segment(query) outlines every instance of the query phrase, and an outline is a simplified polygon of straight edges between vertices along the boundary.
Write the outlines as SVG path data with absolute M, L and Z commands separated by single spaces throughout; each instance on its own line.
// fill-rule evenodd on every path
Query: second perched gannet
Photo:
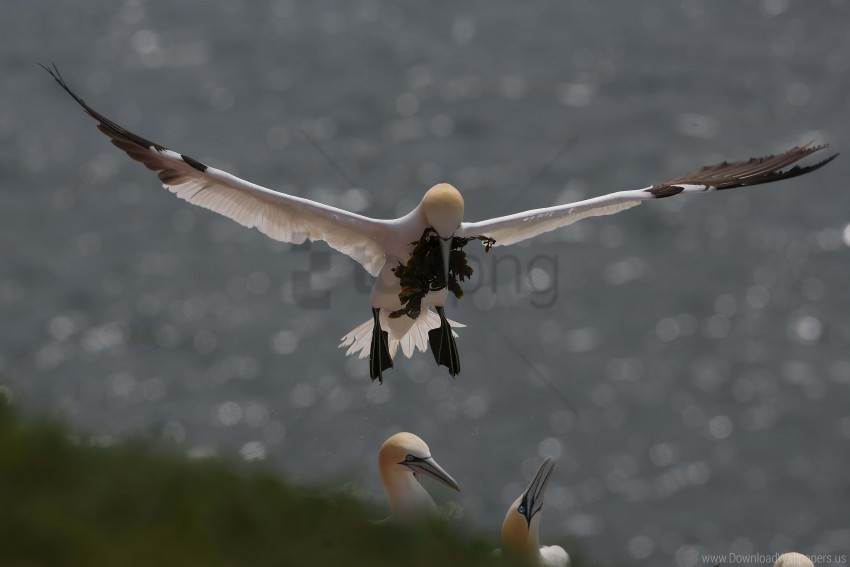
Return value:
M 779 556 L 774 565 L 774 567 L 814 567 L 812 560 L 808 557 L 802 554 L 794 552 L 788 552 Z
M 555 468 L 555 463 L 550 456 L 544 460 L 531 482 L 525 490 L 508 509 L 501 530 L 501 553 L 520 555 L 535 559 L 540 567 L 570 567 L 570 557 L 561 546 L 540 546 L 539 531 L 545 492 L 552 472 Z
M 371 293 L 372 318 L 343 337 L 340 347 L 348 347 L 346 354 L 369 358 L 370 378 L 382 380 L 382 372 L 393 366 L 392 357 L 399 346 L 408 358 L 417 349 L 424 351 L 430 346 L 438 364 L 446 366 L 453 377 L 461 371 L 452 326 L 461 326 L 447 319 L 443 310 L 450 290 L 457 298 L 463 295 L 459 283 L 473 274 L 460 249 L 475 238 L 483 241 L 487 247 L 513 244 L 576 222 L 583 218 L 617 213 L 648 200 L 768 183 L 809 173 L 832 161 L 837 153 L 808 165 L 797 164 L 804 158 L 830 146 L 806 144 L 772 156 L 707 166 L 674 179 L 640 189 L 617 192 L 572 203 L 543 208 L 477 222 L 464 222 L 464 201 L 459 191 L 447 183 L 439 183 L 427 191 L 419 204 L 409 213 L 397 219 L 375 219 L 256 185 L 132 133 L 90 107 L 68 87 L 55 67 L 46 71 L 98 122 L 98 129 L 130 157 L 157 173 L 163 185 L 182 199 L 228 217 L 245 226 L 254 227 L 272 239 L 297 244 L 309 240 L 324 240 L 328 245 L 358 261 L 376 280 Z
M 388 498 L 391 510 L 391 519 L 407 521 L 435 515 L 437 511 L 436 505 L 430 496 L 420 483 L 419 474 L 427 475 L 458 491 L 460 486 L 433 458 L 427 444 L 420 438 L 412 433 L 400 432 L 387 439 L 381 446 L 378 456 L 379 469 L 382 483 Z

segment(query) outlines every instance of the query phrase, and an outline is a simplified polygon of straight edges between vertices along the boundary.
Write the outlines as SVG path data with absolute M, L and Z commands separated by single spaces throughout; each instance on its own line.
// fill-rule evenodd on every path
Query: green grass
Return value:
M 372 522 L 381 513 L 347 495 L 290 485 L 265 470 L 217 460 L 194 460 L 133 440 L 105 448 L 74 442 L 59 423 L 25 421 L 0 400 L 0 566 L 32 566 L 129 567 L 138 566 L 348 566 L 507 565 L 506 561 L 495 562 L 489 555 L 490 544 L 453 524 L 438 522 L 409 528 Z
M 406 527 L 373 521 L 384 513 L 346 494 L 316 487 L 294 486 L 262 467 L 216 459 L 194 460 L 140 440 L 128 440 L 105 448 L 74 440 L 62 423 L 24 419 L 0 397 L 0 567 L 33 567 L 236 566 L 383 567 L 516 565 L 506 558 L 495 560 L 490 552 L 497 533 L 484 538 L 455 523 L 435 522 Z M 592 564 L 574 542 L 567 542 L 573 567 Z

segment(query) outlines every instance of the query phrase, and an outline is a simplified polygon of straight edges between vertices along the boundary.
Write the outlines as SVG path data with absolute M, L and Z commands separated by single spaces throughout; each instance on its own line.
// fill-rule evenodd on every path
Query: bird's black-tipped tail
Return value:
M 445 315 L 443 307 L 437 306 L 436 310 L 440 318 L 440 326 L 428 331 L 430 347 L 435 357 L 437 364 L 447 367 L 451 376 L 455 376 L 460 373 L 460 364 L 458 351 L 451 327 Z
M 382 373 L 383 371 L 393 367 L 393 362 L 389 351 L 388 340 L 388 333 L 381 328 L 379 316 L 379 309 L 372 308 L 374 323 L 369 361 L 370 369 L 370 376 L 373 381 L 377 378 L 383 384 Z

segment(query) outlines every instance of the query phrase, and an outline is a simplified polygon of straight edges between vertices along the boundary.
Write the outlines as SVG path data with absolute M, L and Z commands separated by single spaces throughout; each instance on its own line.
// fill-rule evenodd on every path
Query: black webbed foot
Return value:
M 389 352 L 388 339 L 388 333 L 381 328 L 379 317 L 379 309 L 372 308 L 374 324 L 369 361 L 370 371 L 370 377 L 373 381 L 377 378 L 383 384 L 382 373 L 383 371 L 393 367 L 393 362 Z
M 437 306 L 436 310 L 440 318 L 440 326 L 429 331 L 429 343 L 437 364 L 447 367 L 451 376 L 453 377 L 460 373 L 460 367 L 459 356 L 456 344 L 451 327 L 445 316 L 444 308 Z

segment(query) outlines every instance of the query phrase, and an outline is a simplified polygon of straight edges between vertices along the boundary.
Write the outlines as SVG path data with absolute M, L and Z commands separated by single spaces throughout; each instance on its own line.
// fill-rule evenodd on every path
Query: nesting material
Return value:
M 392 312 L 389 317 L 396 318 L 406 315 L 413 319 L 419 318 L 422 308 L 422 301 L 427 293 L 448 288 L 457 298 L 461 298 L 463 293 L 460 283 L 472 277 L 473 271 L 467 260 L 467 256 L 463 248 L 472 240 L 481 240 L 487 253 L 495 243 L 495 239 L 484 237 L 453 237 L 449 263 L 448 284 L 445 280 L 444 269 L 439 237 L 432 228 L 427 227 L 419 240 L 411 243 L 414 248 L 406 264 L 399 263 L 392 271 L 399 278 L 401 289 L 399 296 L 402 308 Z

